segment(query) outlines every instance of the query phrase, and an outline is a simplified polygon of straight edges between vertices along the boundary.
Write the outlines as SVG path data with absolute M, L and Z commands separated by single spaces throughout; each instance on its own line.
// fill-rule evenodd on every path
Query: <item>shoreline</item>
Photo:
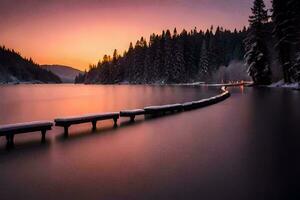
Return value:
M 253 85 L 253 82 L 249 82 L 231 83 L 210 83 L 200 82 L 188 83 L 168 84 L 162 84 L 156 83 L 150 84 L 146 83 L 142 84 L 119 83 L 115 84 L 103 84 L 97 83 L 93 84 L 77 83 L 43 83 L 38 81 L 34 81 L 32 82 L 10 82 L 6 83 L 0 82 L 0 86 L 4 86 L 25 85 L 51 85 L 49 84 L 56 85 L 66 85 L 64 84 L 73 85 L 104 85 L 102 86 L 109 85 L 130 85 L 137 86 L 135 85 L 154 86 L 195 86 L 216 87 L 242 87 L 240 86 L 249 87 L 258 87 L 256 88 L 262 87 L 278 89 L 288 89 L 298 91 L 300 91 L 300 83 L 296 83 L 286 84 L 282 82 L 273 83 L 269 85 Z

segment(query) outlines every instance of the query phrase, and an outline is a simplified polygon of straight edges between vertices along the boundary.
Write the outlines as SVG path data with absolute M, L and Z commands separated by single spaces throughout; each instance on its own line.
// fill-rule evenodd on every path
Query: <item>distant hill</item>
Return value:
M 62 83 L 59 77 L 51 72 L 46 70 L 42 68 L 31 59 L 24 58 L 17 52 L 13 50 L 5 48 L 4 46 L 0 46 L 0 83 L 57 83 Z
M 83 74 L 83 72 L 77 69 L 72 68 L 72 67 L 60 65 L 42 65 L 42 67 L 50 71 L 60 77 L 61 80 L 66 83 L 74 83 L 76 76 L 80 75 L 78 74 Z

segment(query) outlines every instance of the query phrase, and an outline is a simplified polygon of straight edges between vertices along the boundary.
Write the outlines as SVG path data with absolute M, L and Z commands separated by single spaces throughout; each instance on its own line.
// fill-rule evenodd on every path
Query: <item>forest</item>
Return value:
M 60 78 L 51 72 L 47 70 L 43 69 L 31 59 L 24 58 L 18 53 L 13 50 L 7 48 L 1 45 L 0 50 L 0 83 L 5 83 L 12 82 L 16 83 L 21 82 L 56 83 L 61 83 Z
M 225 30 L 221 27 L 217 27 L 214 33 L 213 26 L 205 32 L 195 29 L 189 32 L 185 30 L 178 34 L 176 27 L 172 32 L 169 30 L 164 31 L 159 35 L 152 34 L 148 42 L 143 37 L 134 44 L 130 43 L 129 48 L 121 57 L 115 49 L 113 56 L 105 55 L 102 60 L 96 65 L 91 65 L 88 73 L 78 76 L 76 80 L 77 82 L 110 84 L 117 83 L 173 83 L 191 82 L 207 80 L 213 71 L 217 71 L 219 67 L 223 65 L 227 66 L 232 60 L 242 60 L 244 53 L 243 41 L 247 33 L 246 28 L 240 31 L 234 30 L 233 32 L 229 30 Z
M 121 56 L 116 49 L 112 56 L 106 55 L 95 65 L 91 65 L 88 72 L 75 78 L 77 83 L 99 83 L 104 84 L 127 83 L 141 84 L 144 83 L 157 83 L 161 84 L 172 83 L 182 83 L 202 81 L 213 81 L 213 76 L 222 67 L 228 67 L 232 61 L 243 61 L 247 69 L 247 73 L 257 85 L 268 85 L 280 78 L 284 79 L 285 83 L 300 82 L 300 52 L 299 48 L 300 22 L 299 12 L 300 8 L 298 0 L 272 0 L 272 10 L 267 9 L 263 0 L 254 0 L 253 7 L 251 8 L 252 14 L 249 18 L 249 27 L 245 27 L 241 30 L 227 30 L 221 27 L 216 28 L 212 27 L 205 31 L 195 29 L 188 32 L 185 29 L 178 33 L 176 28 L 172 31 L 166 30 L 159 34 L 152 34 L 148 41 L 143 37 L 137 41 L 134 46 L 131 42 L 128 49 Z M 280 72 L 274 70 L 279 68 Z

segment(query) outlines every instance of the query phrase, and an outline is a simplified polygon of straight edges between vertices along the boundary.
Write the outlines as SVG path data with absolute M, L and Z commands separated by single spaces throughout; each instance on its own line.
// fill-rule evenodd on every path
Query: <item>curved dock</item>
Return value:
M 158 116 L 163 115 L 169 113 L 174 113 L 196 109 L 215 104 L 224 100 L 231 96 L 226 87 L 244 85 L 244 83 L 238 84 L 217 84 L 217 86 L 221 86 L 222 93 L 218 95 L 205 99 L 200 99 L 202 100 L 188 102 L 180 104 L 175 104 L 152 106 L 146 107 L 142 109 L 124 110 L 119 112 L 107 113 L 103 113 L 97 114 L 72 117 L 58 118 L 54 120 L 55 126 L 64 127 L 64 135 L 68 136 L 69 133 L 68 128 L 72 125 L 80 124 L 85 123 L 92 123 L 92 130 L 95 131 L 97 121 L 112 119 L 116 128 L 117 124 L 117 120 L 121 117 L 129 117 L 131 122 L 134 122 L 135 117 L 138 115 L 149 115 Z M 7 129 L 8 125 L 0 126 L 0 137 L 4 135 L 7 139 L 7 147 L 11 147 L 13 143 L 13 138 L 15 134 L 42 131 L 42 142 L 45 142 L 45 138 L 46 130 L 51 130 L 53 123 L 48 121 L 46 125 L 39 122 L 28 122 L 30 123 L 25 123 L 29 128 L 24 129 L 24 124 L 14 124 L 8 126 L 11 128 Z

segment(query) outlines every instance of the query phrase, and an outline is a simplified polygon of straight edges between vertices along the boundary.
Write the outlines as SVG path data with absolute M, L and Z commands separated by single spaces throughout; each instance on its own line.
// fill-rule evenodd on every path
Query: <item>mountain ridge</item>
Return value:
M 83 74 L 84 72 L 73 67 L 64 65 L 57 64 L 53 64 L 49 65 L 50 64 L 46 65 L 41 65 L 41 66 L 49 71 L 50 71 L 59 77 L 63 81 L 61 82 L 68 83 L 74 83 L 76 76 L 80 75 L 78 74 Z

